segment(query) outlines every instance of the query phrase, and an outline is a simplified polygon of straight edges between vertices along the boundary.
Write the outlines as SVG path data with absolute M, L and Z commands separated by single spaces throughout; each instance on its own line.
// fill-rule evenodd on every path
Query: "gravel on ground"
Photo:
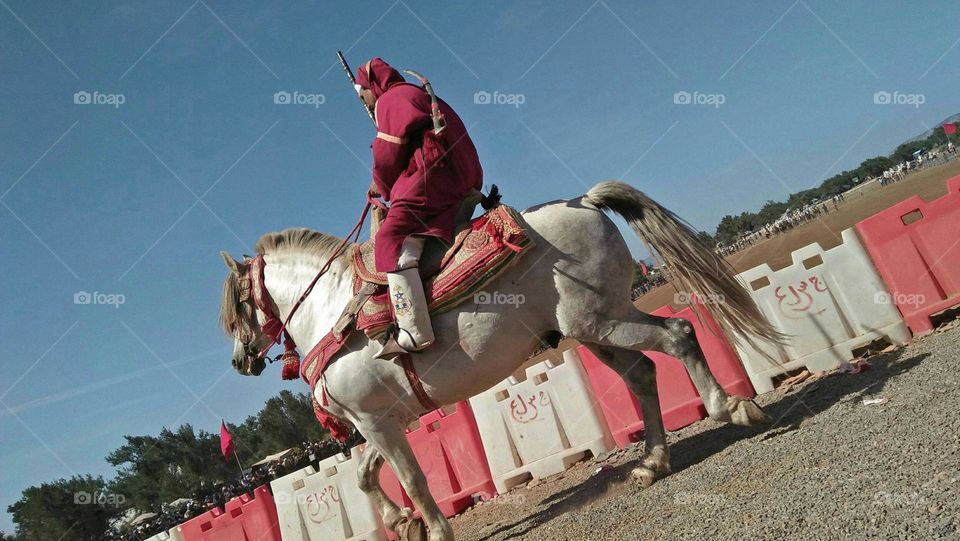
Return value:
M 670 435 L 673 474 L 645 490 L 629 478 L 642 453 L 642 443 L 577 465 L 567 471 L 481 503 L 451 521 L 458 540 L 509 540 L 750 539 L 960 539 L 960 327 L 925 336 L 904 347 L 869 358 L 870 369 L 859 373 L 833 373 L 764 395 L 756 399 L 776 421 L 762 429 L 725 426 L 707 419 Z M 886 403 L 863 403 L 872 399 L 886 399 Z

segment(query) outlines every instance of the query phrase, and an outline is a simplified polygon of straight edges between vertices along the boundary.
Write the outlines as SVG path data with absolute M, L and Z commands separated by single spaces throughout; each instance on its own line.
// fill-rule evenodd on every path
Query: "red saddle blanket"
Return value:
M 535 245 L 526 232 L 522 219 L 517 211 L 505 205 L 499 205 L 472 221 L 470 227 L 460 232 L 442 258 L 439 271 L 425 282 L 424 286 L 430 312 L 434 314 L 450 310 L 465 301 L 508 268 L 524 253 Z M 386 273 L 376 273 L 374 263 L 374 242 L 370 241 L 354 246 L 352 265 L 356 275 L 354 289 L 357 293 L 366 281 L 379 286 L 377 292 L 364 304 L 357 317 L 356 328 L 375 338 L 385 331 L 393 320 L 392 305 L 389 301 Z

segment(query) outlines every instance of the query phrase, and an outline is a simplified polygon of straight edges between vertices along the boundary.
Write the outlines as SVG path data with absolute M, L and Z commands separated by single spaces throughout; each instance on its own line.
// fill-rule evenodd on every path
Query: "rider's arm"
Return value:
M 385 138 L 390 135 L 379 131 L 377 138 L 373 144 L 373 182 L 379 192 L 385 200 L 389 200 L 392 187 L 403 171 L 407 168 L 412 152 L 409 142 L 402 138 L 390 139 Z
M 377 115 L 378 133 L 373 145 L 373 182 L 385 199 L 389 200 L 390 192 L 395 182 L 408 167 L 419 140 L 416 136 L 430 120 L 429 114 L 424 112 L 421 104 L 415 104 L 401 96 L 391 96 L 387 93 L 377 104 Z

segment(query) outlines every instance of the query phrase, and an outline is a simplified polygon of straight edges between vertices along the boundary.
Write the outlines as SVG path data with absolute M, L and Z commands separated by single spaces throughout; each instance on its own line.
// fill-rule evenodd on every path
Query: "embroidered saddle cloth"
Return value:
M 517 211 L 505 205 L 499 205 L 472 221 L 469 227 L 457 234 L 452 244 L 443 255 L 439 265 L 439 271 L 425 281 L 424 287 L 430 312 L 434 314 L 450 310 L 471 297 L 513 264 L 535 244 L 525 230 L 525 224 Z M 386 274 L 374 271 L 374 244 L 372 240 L 353 246 L 352 265 L 356 275 L 354 287 L 355 293 L 359 293 L 366 283 L 376 285 L 375 291 L 363 305 L 357 316 L 355 327 L 373 338 L 379 337 L 393 321 L 392 305 L 389 300 Z

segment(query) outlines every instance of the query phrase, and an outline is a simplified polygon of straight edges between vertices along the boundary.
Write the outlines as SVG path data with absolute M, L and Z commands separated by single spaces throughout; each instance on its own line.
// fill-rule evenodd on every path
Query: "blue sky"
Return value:
M 425 73 L 470 128 L 486 173 L 515 207 L 580 195 L 598 180 L 623 177 L 702 229 L 712 230 L 724 214 L 757 209 L 766 199 L 780 199 L 895 146 L 957 111 L 960 53 L 956 3 L 871 1 L 635 2 L 612 0 L 577 2 L 263 2 L 214 0 L 165 2 L 49 2 L 1 0 L 0 13 L 0 260 L 4 262 L 0 342 L 0 459 L 0 504 L 5 509 L 26 486 L 76 473 L 113 474 L 103 458 L 129 434 L 151 434 L 187 422 L 213 432 L 222 418 L 237 423 L 281 389 L 305 390 L 300 382 L 281 382 L 275 369 L 258 378 L 242 378 L 229 369 L 229 343 L 215 323 L 224 269 L 217 254 L 222 248 L 240 256 L 265 232 L 289 226 L 308 226 L 342 235 L 356 219 L 369 178 L 371 127 L 334 59 L 341 48 L 355 66 L 375 55 Z M 321 106 L 273 103 L 277 91 L 323 96 Z M 123 295 L 123 305 L 74 304 L 80 291 L 110 295 Z M 879 90 L 899 97 L 921 96 L 922 105 L 874 103 Z M 691 100 L 723 104 L 676 104 L 675 93 L 690 92 Z M 507 103 L 474 103 L 477 92 L 489 93 Z M 89 92 L 91 101 L 124 103 L 74 103 L 77 92 Z M 11 529 L 10 516 L 2 516 L 0 529 Z

